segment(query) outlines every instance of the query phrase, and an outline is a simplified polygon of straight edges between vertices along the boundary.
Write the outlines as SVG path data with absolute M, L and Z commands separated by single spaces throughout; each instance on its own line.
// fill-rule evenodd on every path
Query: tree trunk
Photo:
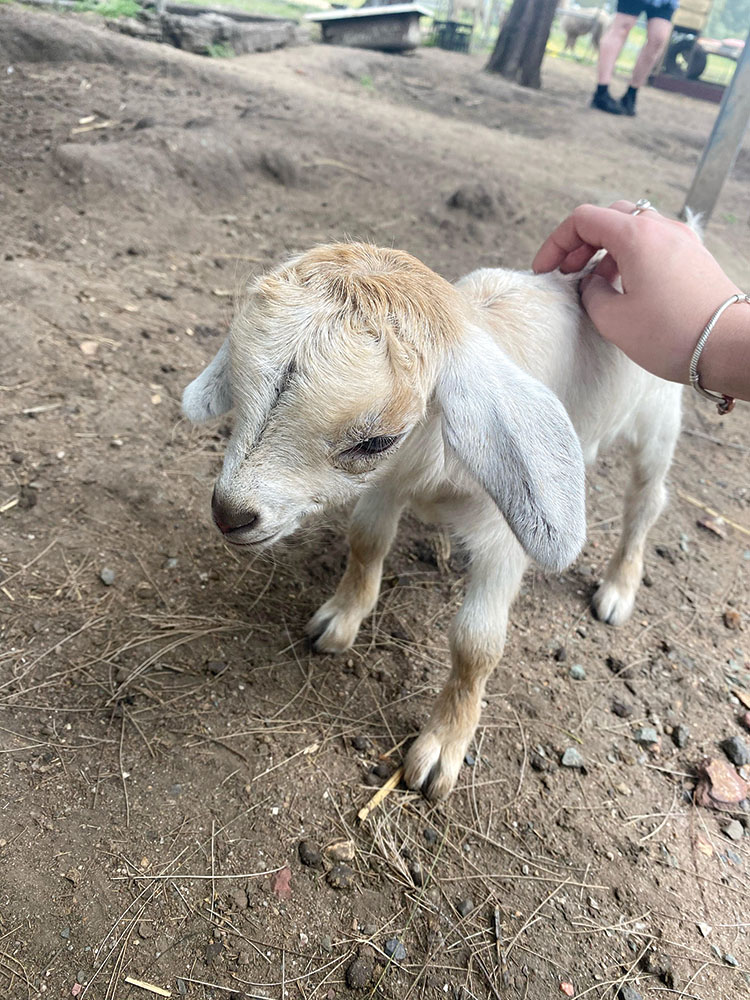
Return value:
M 493 52 L 486 67 L 488 71 L 499 73 L 508 79 L 528 87 L 538 88 L 542 85 L 540 69 L 558 0 L 514 0 L 513 6 L 508 13 L 502 26 Z

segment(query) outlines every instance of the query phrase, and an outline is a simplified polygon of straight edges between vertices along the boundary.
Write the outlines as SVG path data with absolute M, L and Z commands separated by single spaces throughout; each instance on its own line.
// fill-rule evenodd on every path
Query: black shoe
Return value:
M 623 114 L 623 108 L 620 102 L 616 101 L 608 92 L 603 93 L 595 93 L 591 101 L 591 107 L 611 114 L 618 115 Z
M 630 95 L 628 92 L 619 100 L 620 113 L 629 116 L 636 116 L 635 97 Z

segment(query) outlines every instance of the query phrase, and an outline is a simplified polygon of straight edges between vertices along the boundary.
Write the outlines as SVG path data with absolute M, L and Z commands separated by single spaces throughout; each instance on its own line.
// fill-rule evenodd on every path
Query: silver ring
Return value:
M 647 198 L 641 198 L 636 203 L 634 208 L 631 213 L 634 216 L 650 210 L 657 211 Z

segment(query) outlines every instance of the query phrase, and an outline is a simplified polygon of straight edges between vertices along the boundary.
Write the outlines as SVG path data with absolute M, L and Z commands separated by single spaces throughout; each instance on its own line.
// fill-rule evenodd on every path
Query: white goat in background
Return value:
M 590 35 L 590 42 L 597 51 L 603 34 L 611 22 L 611 17 L 604 9 L 578 8 L 573 9 L 566 6 L 560 8 L 559 26 L 566 36 L 565 49 L 574 52 L 576 43 L 579 38 Z
M 450 632 L 452 669 L 429 720 L 405 757 L 405 782 L 434 799 L 450 793 L 476 726 L 486 681 L 502 655 L 508 614 L 529 556 L 544 568 L 559 572 L 577 557 L 585 537 L 584 464 L 619 437 L 633 448 L 633 473 L 625 504 L 622 537 L 593 601 L 599 618 L 618 625 L 630 616 L 641 577 L 645 537 L 665 501 L 664 483 L 680 424 L 680 387 L 648 375 L 598 335 L 579 306 L 574 277 L 479 269 L 453 286 L 405 252 L 354 243 L 316 247 L 253 282 L 214 361 L 185 390 L 182 407 L 189 420 L 203 421 L 235 408 L 234 428 L 213 496 L 214 519 L 227 541 L 256 550 L 290 534 L 311 517 L 356 499 L 350 530 L 350 559 L 337 591 L 313 616 L 307 628 L 317 651 L 341 652 L 349 648 L 378 598 L 383 563 L 405 506 L 449 527 L 471 555 L 466 597 Z

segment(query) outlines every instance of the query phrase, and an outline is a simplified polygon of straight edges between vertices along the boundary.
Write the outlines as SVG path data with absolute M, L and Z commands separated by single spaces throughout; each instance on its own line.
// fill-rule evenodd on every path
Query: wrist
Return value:
M 747 399 L 750 379 L 750 305 L 743 299 L 730 306 L 722 313 L 702 350 L 697 367 L 701 387 L 711 392 Z

